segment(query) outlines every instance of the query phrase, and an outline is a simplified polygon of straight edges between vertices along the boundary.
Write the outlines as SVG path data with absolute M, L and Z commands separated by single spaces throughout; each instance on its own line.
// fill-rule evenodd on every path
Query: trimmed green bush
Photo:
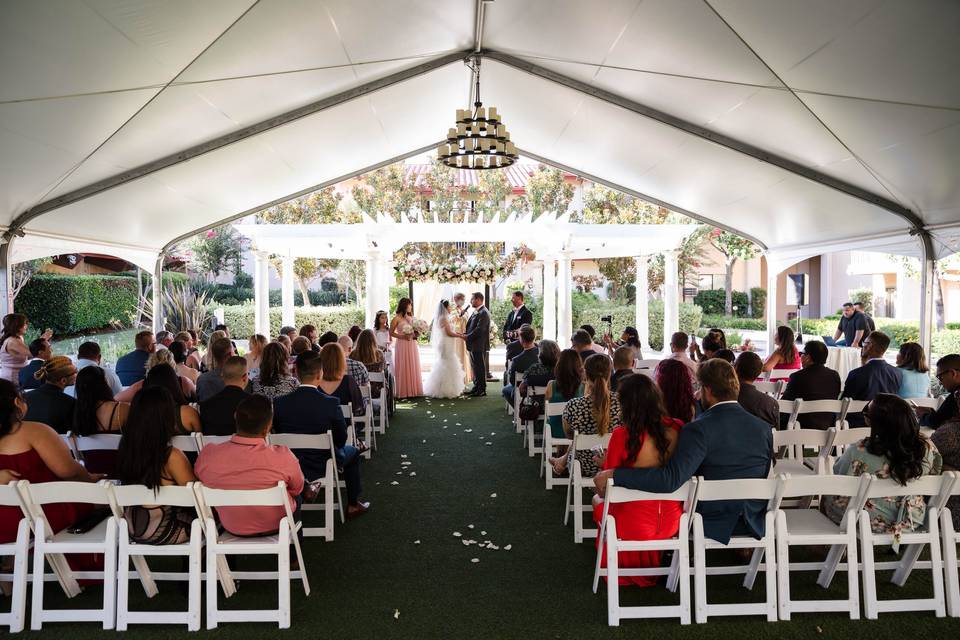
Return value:
M 751 317 L 755 319 L 764 318 L 766 309 L 767 293 L 766 289 L 761 287 L 754 287 L 750 289 L 751 301 Z
M 606 329 L 606 323 L 599 321 L 602 316 L 611 315 L 614 332 L 621 330 L 626 326 L 634 326 L 636 321 L 635 305 L 603 305 L 584 309 L 579 315 L 574 315 L 574 328 L 586 324 L 591 324 L 596 328 L 598 333 L 603 333 Z M 651 347 L 656 350 L 661 350 L 663 346 L 663 302 L 659 300 L 650 300 L 648 308 L 649 315 L 648 328 L 648 340 Z M 681 303 L 679 311 L 679 330 L 692 334 L 700 325 L 702 311 L 698 305 L 687 303 Z
M 919 342 L 919 321 L 900 321 L 884 318 L 874 318 L 878 330 L 888 335 L 891 339 L 891 348 L 899 348 L 900 345 L 906 342 Z
M 83 275 L 77 276 L 46 274 L 36 274 L 22 289 L 16 299 L 16 312 L 25 313 L 34 327 L 51 328 L 55 334 L 68 334 L 110 326 L 129 325 L 137 304 L 137 284 L 135 278 L 120 276 Z
M 694 298 L 694 303 L 702 308 L 704 313 L 709 314 L 723 314 L 725 310 L 725 301 L 726 293 L 724 289 L 712 289 L 708 290 L 700 290 Z M 732 304 L 735 308 L 733 312 L 736 317 L 746 317 L 748 310 L 748 298 L 746 293 L 741 291 L 732 291 Z
M 700 326 L 704 328 L 714 328 L 763 331 L 766 330 L 766 322 L 762 319 L 732 317 L 714 314 L 708 314 L 704 313 L 701 319 Z
M 850 290 L 848 293 L 851 302 L 863 304 L 865 312 L 870 315 L 873 315 L 873 291 L 868 288 L 859 288 L 854 290 Z
M 956 329 L 949 329 L 936 332 L 931 336 L 931 354 L 940 357 L 950 354 L 960 353 L 960 330 Z M 930 365 L 935 365 L 935 359 L 930 358 Z
M 314 324 L 320 334 L 330 330 L 340 335 L 346 334 L 352 325 L 364 326 L 365 316 L 364 308 L 345 306 L 343 307 L 333 307 L 305 309 L 295 308 L 295 325 L 299 327 L 305 324 Z M 224 306 L 224 320 L 234 337 L 239 340 L 245 339 L 254 333 L 254 321 L 255 315 L 253 305 Z M 281 327 L 282 309 L 270 308 L 271 337 L 276 337 Z

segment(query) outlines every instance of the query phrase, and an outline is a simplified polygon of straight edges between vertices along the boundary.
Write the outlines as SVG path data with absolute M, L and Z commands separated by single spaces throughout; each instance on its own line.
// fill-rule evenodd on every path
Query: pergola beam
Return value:
M 484 57 L 498 62 L 504 65 L 619 107 L 699 138 L 727 148 L 833 189 L 891 212 L 906 220 L 916 229 L 923 228 L 923 222 L 916 213 L 898 203 L 862 188 L 748 143 L 619 95 L 503 52 L 487 50 L 483 52 Z

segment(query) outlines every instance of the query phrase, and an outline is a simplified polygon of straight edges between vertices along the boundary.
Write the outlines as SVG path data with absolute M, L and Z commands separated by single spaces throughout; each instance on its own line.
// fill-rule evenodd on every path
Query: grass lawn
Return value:
M 750 638 L 872 638 L 939 637 L 960 632 L 959 620 L 935 618 L 932 613 L 882 614 L 879 621 L 851 621 L 842 614 L 796 614 L 791 622 L 768 623 L 760 617 L 713 619 L 706 625 L 681 626 L 677 620 L 630 620 L 615 628 L 607 627 L 605 590 L 590 592 L 595 550 L 591 542 L 575 546 L 571 527 L 562 526 L 563 490 L 544 491 L 535 460 L 527 456 L 503 411 L 496 384 L 487 399 L 402 403 L 374 457 L 364 468 L 365 496 L 373 502 L 369 514 L 337 528 L 335 542 L 308 539 L 304 555 L 314 593 L 305 598 L 298 582 L 293 584 L 293 628 L 282 632 L 270 624 L 225 624 L 192 637 L 257 638 L 272 636 L 319 638 L 567 638 L 581 640 L 596 638 Z M 710 578 L 710 601 L 729 602 L 764 596 L 762 574 L 751 593 L 742 590 L 738 576 Z M 276 595 L 275 585 L 244 582 L 235 598 L 220 603 L 223 608 L 270 606 Z M 880 578 L 881 597 L 930 597 L 930 573 L 917 571 L 901 590 Z M 51 624 L 29 637 L 60 639 L 67 630 L 72 639 L 102 637 L 103 631 L 93 623 Z M 157 602 L 146 604 L 138 584 L 131 582 L 131 598 L 137 606 L 180 607 L 185 602 L 174 584 L 162 583 Z M 659 587 L 621 591 L 624 604 L 673 602 L 676 597 Z M 185 627 L 135 626 L 125 633 L 132 638 L 166 638 L 186 635 Z M 815 583 L 816 574 L 811 572 L 793 581 L 797 597 L 827 596 Z M 839 572 L 830 591 L 831 597 L 843 597 L 847 576 Z M 462 539 L 491 540 L 500 550 L 480 549 L 462 544 Z M 50 583 L 48 603 L 63 603 L 56 584 Z M 96 586 L 79 598 L 90 603 L 101 596 Z

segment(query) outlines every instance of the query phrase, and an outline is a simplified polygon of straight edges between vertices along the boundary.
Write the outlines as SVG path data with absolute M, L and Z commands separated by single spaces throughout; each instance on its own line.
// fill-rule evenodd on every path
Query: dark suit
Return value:
M 46 362 L 39 358 L 34 358 L 27 363 L 19 372 L 19 383 L 21 391 L 38 388 L 44 384 L 33 376 Z
M 869 361 L 864 365 L 849 372 L 846 379 L 841 397 L 861 401 L 868 401 L 874 399 L 878 394 L 883 393 L 898 394 L 902 381 L 902 373 L 900 369 L 891 365 L 882 359 L 877 358 Z M 846 419 L 851 427 L 864 426 L 864 421 L 861 413 L 850 413 Z
M 923 421 L 924 424 L 934 428 L 938 428 L 946 422 L 954 420 L 960 415 L 960 411 L 958 411 L 957 392 L 949 394 L 938 409 L 930 414 Z
M 707 480 L 766 478 L 772 461 L 772 434 L 770 425 L 747 412 L 736 402 L 714 405 L 681 430 L 676 449 L 673 456 L 664 467 L 643 469 L 633 468 L 617 468 L 613 476 L 616 485 L 650 492 L 665 493 L 673 492 L 696 474 Z M 742 521 L 748 532 L 758 538 L 764 534 L 766 505 L 764 500 L 705 501 L 699 504 L 697 510 L 702 516 L 706 536 L 726 545 Z
M 23 420 L 43 423 L 51 427 L 60 434 L 65 434 L 72 429 L 75 399 L 67 394 L 58 386 L 48 383 L 44 384 L 24 396 L 28 408 Z
M 273 429 L 278 433 L 322 434 L 331 433 L 338 466 L 342 467 L 350 504 L 356 504 L 361 492 L 360 459 L 356 448 L 347 444 L 347 427 L 341 411 L 339 399 L 325 394 L 315 387 L 301 386 L 290 394 L 278 397 L 274 401 Z M 312 480 L 322 477 L 328 456 L 325 452 L 294 450 L 306 478 Z
M 207 435 L 233 435 L 236 430 L 235 412 L 238 405 L 250 395 L 237 386 L 228 385 L 220 392 L 200 403 L 199 408 L 202 426 L 202 434 Z
M 485 363 L 486 354 L 490 351 L 490 316 L 486 306 L 481 306 L 475 309 L 468 322 L 465 333 L 467 350 L 470 354 L 474 383 L 474 392 L 485 392 L 487 375 Z
M 529 349 L 522 351 L 512 359 L 505 373 L 505 383 L 502 389 L 502 395 L 512 407 L 513 402 L 514 386 L 510 381 L 515 375 L 524 373 L 527 369 L 538 361 L 539 355 L 539 349 L 535 344 Z M 516 375 L 517 379 L 521 380 L 522 376 Z
M 136 348 L 135 350 L 119 358 L 114 369 L 115 372 L 124 386 L 129 386 L 145 378 L 146 373 L 145 368 L 150 355 L 148 352 Z
M 508 332 L 517 332 L 523 324 L 533 324 L 533 315 L 531 311 L 524 306 L 522 306 L 511 311 L 508 315 L 503 327 L 501 336 L 504 342 L 509 342 L 514 336 L 508 335 Z
M 821 364 L 813 364 L 791 374 L 782 396 L 782 400 L 793 400 L 800 399 L 812 401 L 819 400 L 835 400 L 839 398 L 841 389 L 841 381 L 837 372 Z M 818 412 L 812 413 L 798 414 L 798 422 L 802 428 L 827 429 L 834 426 L 836 415 L 831 412 Z M 781 414 L 780 426 L 786 428 L 789 414 Z
M 752 384 L 745 383 L 741 382 L 738 403 L 747 411 L 751 414 L 763 420 L 771 427 L 777 427 L 779 422 L 779 404 L 774 398 L 767 394 L 760 391 Z

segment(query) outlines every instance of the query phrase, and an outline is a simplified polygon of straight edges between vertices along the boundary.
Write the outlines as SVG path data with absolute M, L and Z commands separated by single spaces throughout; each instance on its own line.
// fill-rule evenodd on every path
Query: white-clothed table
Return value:
M 827 347 L 828 353 L 826 364 L 827 367 L 837 371 L 840 377 L 841 383 L 845 382 L 848 373 L 852 370 L 861 366 L 860 352 L 860 348 L 844 347 Z

